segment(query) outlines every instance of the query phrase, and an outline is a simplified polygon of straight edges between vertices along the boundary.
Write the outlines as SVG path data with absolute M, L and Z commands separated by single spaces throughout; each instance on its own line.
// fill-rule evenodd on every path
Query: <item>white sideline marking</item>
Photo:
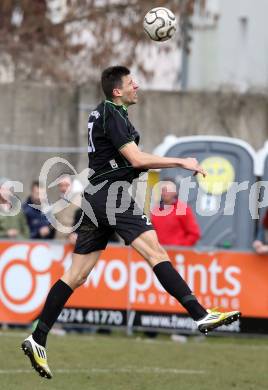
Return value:
M 268 350 L 268 345 L 258 345 L 250 344 L 253 341 L 249 337 L 248 340 L 249 344 L 232 344 L 230 342 L 224 343 L 220 343 L 214 342 L 210 344 L 206 342 L 206 338 L 210 336 L 197 335 L 201 339 L 195 342 L 186 343 L 187 346 L 215 348 L 233 348 L 257 350 Z M 169 345 L 174 345 L 178 344 L 169 339 L 165 340 L 159 340 L 142 338 L 138 337 L 129 339 L 126 337 L 120 339 L 120 342 L 133 342 L 150 344 Z M 64 336 L 55 336 L 60 338 L 63 337 L 82 340 L 85 341 L 89 341 L 104 340 L 106 336 L 96 335 L 84 335 L 68 334 Z M 22 339 L 28 336 L 31 332 L 26 333 L 24 332 L 0 332 L 0 337 L 11 337 L 18 338 Z M 263 336 L 263 340 L 267 340 L 267 337 Z
M 183 374 L 190 375 L 201 374 L 201 375 L 207 372 L 203 370 L 198 370 L 167 368 L 153 367 L 135 368 L 128 367 L 130 368 L 101 368 L 79 369 L 54 369 L 53 372 L 60 374 L 69 374 L 67 373 L 76 374 L 84 373 L 86 374 L 103 373 L 101 374 L 120 373 L 135 373 L 140 374 L 144 373 L 153 374 Z M 33 373 L 33 369 L 0 369 L 0 374 L 12 374 L 10 375 L 16 374 Z
M 233 344 L 229 343 L 229 342 L 225 344 L 223 343 L 215 343 L 217 342 L 211 343 L 212 344 L 207 343 L 206 337 L 210 337 L 208 336 L 196 336 L 200 338 L 201 339 L 194 342 L 185 343 L 184 345 L 194 347 L 194 348 L 198 347 L 203 348 L 203 347 L 207 348 L 236 348 L 259 350 L 264 350 L 268 349 L 268 345 L 264 345 L 244 344 Z M 169 345 L 171 344 L 176 345 L 181 344 L 175 342 L 171 340 L 157 340 L 151 339 L 137 338 L 133 341 L 140 343 L 138 342 L 149 344 Z M 250 341 L 250 337 L 249 339 L 249 343 Z
M 23 332 L 1 332 L 0 330 L 0 336 L 3 337 L 23 337 L 21 338 L 28 336 L 29 333 Z

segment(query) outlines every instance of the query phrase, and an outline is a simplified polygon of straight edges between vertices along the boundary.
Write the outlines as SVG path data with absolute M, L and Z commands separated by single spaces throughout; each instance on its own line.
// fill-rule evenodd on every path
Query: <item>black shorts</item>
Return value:
M 84 212 L 80 225 L 77 231 L 78 235 L 74 251 L 74 253 L 81 254 L 86 254 L 95 251 L 105 249 L 110 238 L 115 232 L 124 239 L 126 245 L 128 245 L 141 234 L 146 231 L 154 229 L 149 219 L 141 210 L 135 201 L 126 190 L 126 186 L 124 189 L 115 183 L 106 185 L 94 194 L 84 193 L 82 201 L 82 209 Z

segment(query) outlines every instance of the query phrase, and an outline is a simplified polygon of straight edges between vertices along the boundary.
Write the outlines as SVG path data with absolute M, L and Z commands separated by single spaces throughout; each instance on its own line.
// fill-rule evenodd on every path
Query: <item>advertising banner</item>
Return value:
M 175 299 L 167 294 L 159 283 L 148 264 L 131 247 L 109 246 L 101 255 L 99 260 L 84 285 L 75 291 L 60 315 L 59 322 L 67 324 L 84 324 L 98 326 L 124 326 L 140 328 L 150 328 L 171 330 L 178 329 L 194 330 L 194 323 Z M 217 307 L 223 310 L 240 310 L 243 314 L 243 319 L 268 322 L 268 257 L 245 252 L 218 251 L 212 252 L 199 252 L 195 250 L 176 248 L 169 248 L 168 252 L 172 263 L 188 284 L 203 305 L 207 308 Z M 70 266 L 72 247 L 51 242 L 0 242 L 0 323 L 27 324 L 37 318 L 43 305 L 49 290 L 53 284 Z M 228 330 L 237 332 L 241 330 L 239 323 L 235 323 Z

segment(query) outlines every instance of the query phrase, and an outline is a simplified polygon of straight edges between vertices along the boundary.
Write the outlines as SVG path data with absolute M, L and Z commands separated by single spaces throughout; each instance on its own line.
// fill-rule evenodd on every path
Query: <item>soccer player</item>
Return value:
M 36 328 L 32 334 L 22 342 L 22 350 L 30 359 L 33 367 L 42 377 L 51 378 L 52 374 L 48 366 L 45 347 L 48 333 L 58 317 L 62 309 L 74 290 L 83 284 L 99 258 L 101 252 L 106 246 L 110 236 L 115 232 L 123 238 L 126 244 L 131 246 L 140 253 L 149 264 L 160 282 L 167 292 L 177 299 L 196 323 L 199 330 L 205 333 L 221 325 L 231 323 L 239 318 L 240 311 L 223 313 L 205 309 L 198 301 L 186 283 L 172 265 L 167 253 L 159 243 L 154 229 L 149 219 L 139 208 L 135 201 L 129 194 L 127 190 L 134 179 L 143 171 L 153 168 L 181 168 L 189 170 L 196 174 L 207 175 L 195 158 L 181 158 L 159 157 L 141 151 L 138 146 L 140 138 L 139 134 L 128 119 L 128 107 L 136 103 L 138 99 L 137 93 L 138 87 L 127 68 L 120 66 L 114 66 L 104 70 L 101 77 L 102 86 L 106 99 L 91 113 L 88 123 L 88 150 L 89 166 L 95 172 L 89 179 L 89 189 L 85 191 L 82 206 L 83 210 L 92 210 L 85 213 L 80 226 L 70 269 L 54 284 L 48 295 Z

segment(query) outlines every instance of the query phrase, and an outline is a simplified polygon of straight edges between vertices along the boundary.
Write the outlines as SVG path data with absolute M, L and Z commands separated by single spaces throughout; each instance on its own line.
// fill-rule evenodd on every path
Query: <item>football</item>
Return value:
M 152 40 L 157 41 L 166 41 L 170 39 L 174 34 L 177 28 L 177 20 L 173 12 L 166 8 L 162 7 L 158 7 L 152 9 L 148 11 L 144 18 L 143 26 L 145 31 Z

